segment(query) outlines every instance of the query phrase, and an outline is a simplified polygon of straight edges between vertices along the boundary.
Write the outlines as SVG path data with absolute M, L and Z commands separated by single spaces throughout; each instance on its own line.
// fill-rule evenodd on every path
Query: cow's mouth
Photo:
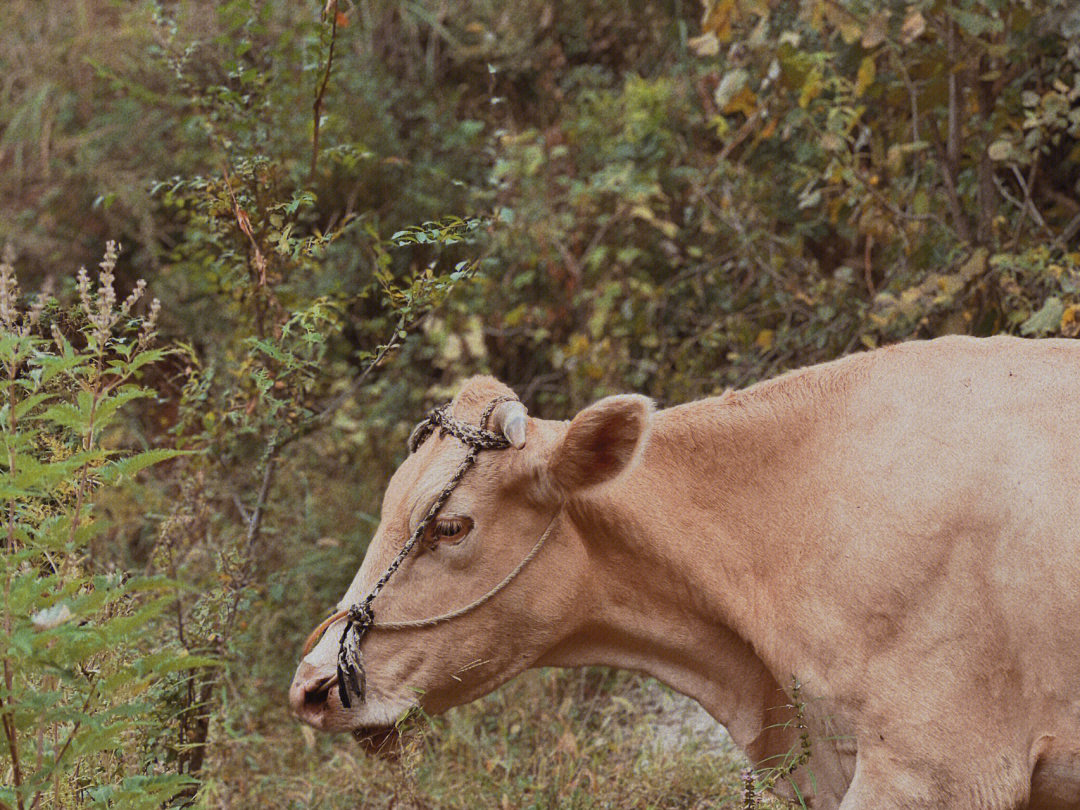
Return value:
M 354 729 L 350 732 L 367 754 L 387 759 L 395 760 L 399 758 L 401 753 L 401 735 L 399 730 L 395 725 L 389 726 L 367 726 Z

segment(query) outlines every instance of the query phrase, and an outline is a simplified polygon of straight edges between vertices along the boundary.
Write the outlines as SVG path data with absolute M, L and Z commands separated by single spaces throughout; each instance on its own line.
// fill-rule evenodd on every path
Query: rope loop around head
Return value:
M 424 420 L 415 427 L 408 441 L 409 452 L 413 454 L 438 427 L 442 435 L 452 435 L 468 446 L 479 450 L 494 449 L 505 449 L 510 446 L 510 441 L 503 435 L 487 429 L 486 424 L 495 407 L 504 402 L 516 400 L 510 396 L 500 396 L 487 405 L 479 427 L 453 418 L 450 414 L 450 405 L 446 404 L 433 409 Z
M 362 601 L 347 608 L 345 625 L 340 639 L 337 660 L 337 687 L 343 707 L 351 708 L 350 692 L 364 701 L 366 678 L 360 645 L 365 635 L 376 624 L 372 604 L 376 597 L 413 549 L 422 539 L 444 505 L 482 450 L 510 448 L 511 442 L 504 436 L 488 429 L 487 425 L 496 407 L 504 402 L 516 400 L 513 396 L 504 395 L 494 398 L 485 408 L 477 426 L 452 418 L 449 404 L 434 408 L 422 422 L 413 430 L 408 443 L 410 453 L 415 452 L 437 428 L 444 435 L 452 435 L 468 447 L 467 454 L 413 533 L 372 589 Z M 473 606 L 481 604 L 508 584 L 508 578 Z M 540 542 L 526 561 L 539 552 Z

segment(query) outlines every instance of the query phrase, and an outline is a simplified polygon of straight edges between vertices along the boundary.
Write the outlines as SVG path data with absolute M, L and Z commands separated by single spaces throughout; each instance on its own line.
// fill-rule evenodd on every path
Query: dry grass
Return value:
M 421 718 L 408 736 L 403 757 L 396 762 L 368 758 L 349 737 L 324 737 L 302 727 L 288 716 L 281 687 L 266 697 L 266 712 L 251 715 L 250 728 L 219 729 L 217 749 L 202 796 L 204 806 L 212 808 L 367 808 L 389 810 L 500 808 L 535 808 L 697 810 L 741 806 L 739 771 L 746 762 L 730 747 L 716 745 L 715 738 L 684 737 L 674 748 L 658 720 L 657 707 L 669 702 L 656 697 L 665 690 L 650 681 L 633 676 L 593 670 L 571 672 L 551 670 L 527 673 L 493 695 L 438 718 Z

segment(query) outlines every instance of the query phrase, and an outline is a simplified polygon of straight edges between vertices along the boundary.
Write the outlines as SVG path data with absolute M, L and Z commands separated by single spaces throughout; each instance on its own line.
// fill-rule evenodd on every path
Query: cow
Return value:
M 435 428 L 388 482 L 378 531 L 336 614 L 314 634 L 289 691 L 294 714 L 319 730 L 377 734 L 417 706 L 432 714 L 480 697 L 529 667 L 602 665 L 646 673 L 702 704 L 753 762 L 766 769 L 799 757 L 806 760 L 776 787 L 820 809 L 1080 810 L 1080 342 L 955 336 L 898 344 L 784 374 L 739 391 L 660 410 L 640 394 L 602 398 L 566 422 L 529 417 L 507 387 L 489 376 L 467 380 L 448 411 L 456 421 L 475 424 L 488 409 L 491 432 L 506 437 L 506 449 L 481 450 L 373 604 L 374 623 L 360 641 L 364 687 L 350 698 L 340 682 L 340 645 L 351 615 L 402 550 L 472 449 L 458 437 Z M 414 622 L 452 612 L 447 622 Z

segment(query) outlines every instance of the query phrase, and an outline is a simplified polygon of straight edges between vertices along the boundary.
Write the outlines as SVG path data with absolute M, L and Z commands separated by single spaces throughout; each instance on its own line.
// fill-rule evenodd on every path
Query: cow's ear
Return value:
M 644 441 L 653 407 L 652 401 L 640 395 L 620 395 L 602 399 L 579 413 L 573 420 L 552 458 L 551 470 L 555 483 L 564 493 L 571 493 L 581 488 L 593 486 L 614 478 L 629 464 Z

